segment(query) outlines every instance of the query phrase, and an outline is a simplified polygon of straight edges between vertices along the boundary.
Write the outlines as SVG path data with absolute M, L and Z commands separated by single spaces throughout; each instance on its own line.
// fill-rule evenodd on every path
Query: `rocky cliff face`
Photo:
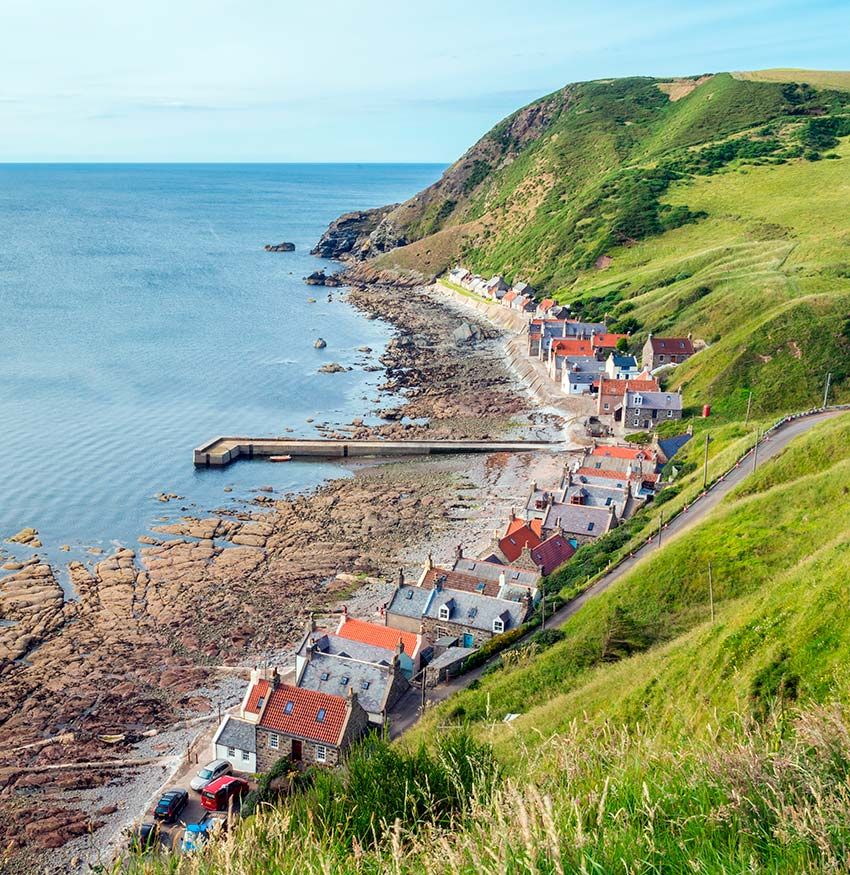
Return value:
M 386 221 L 388 214 L 398 207 L 398 203 L 375 209 L 345 213 L 331 223 L 314 248 L 311 253 L 322 257 L 344 260 L 362 260 L 407 243 L 403 236 L 394 231 L 392 223 Z

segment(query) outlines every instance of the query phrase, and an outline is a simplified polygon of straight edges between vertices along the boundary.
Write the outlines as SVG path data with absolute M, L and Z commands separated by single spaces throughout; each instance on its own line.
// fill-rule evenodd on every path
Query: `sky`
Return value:
M 850 69 L 850 0 L 604 0 L 360 0 L 238 0 L 0 0 L 0 161 L 450 162 L 509 112 L 572 81 L 631 75 L 669 76 L 772 67 Z

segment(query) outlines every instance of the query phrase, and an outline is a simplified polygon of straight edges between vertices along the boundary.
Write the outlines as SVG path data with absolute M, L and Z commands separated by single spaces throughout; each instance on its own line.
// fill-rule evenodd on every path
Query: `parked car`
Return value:
M 231 774 L 232 770 L 232 766 L 229 761 L 221 759 L 217 759 L 204 766 L 190 782 L 191 789 L 199 792 L 205 788 L 208 784 L 223 776 Z
M 132 852 L 141 853 L 159 845 L 160 841 L 160 830 L 158 822 L 144 823 L 129 831 L 128 849 Z
M 174 789 L 163 794 L 156 806 L 153 813 L 154 818 L 167 822 L 173 822 L 178 816 L 188 802 L 188 791 L 181 789 Z
M 210 811 L 226 811 L 230 807 L 237 807 L 239 799 L 250 790 L 246 780 L 232 776 L 225 776 L 209 784 L 201 793 L 201 803 L 204 808 Z

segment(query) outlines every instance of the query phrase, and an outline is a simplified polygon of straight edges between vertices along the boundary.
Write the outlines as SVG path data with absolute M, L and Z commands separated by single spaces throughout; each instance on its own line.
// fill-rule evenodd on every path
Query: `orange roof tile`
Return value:
M 509 303 L 513 302 L 516 297 L 517 297 L 518 293 L 512 290 L 504 295 L 502 299 L 503 303 Z
M 627 390 L 647 392 L 652 391 L 660 391 L 660 387 L 657 381 L 652 379 L 644 380 L 640 379 L 618 380 L 614 380 L 602 378 L 600 381 L 600 386 L 599 390 L 601 395 L 610 395 L 623 396 Z
M 514 562 L 520 557 L 526 547 L 533 548 L 538 546 L 541 542 L 540 534 L 542 527 L 542 520 L 533 520 L 529 522 L 519 519 L 513 519 L 510 523 L 504 537 L 499 540 L 499 549 L 509 562 Z
M 568 355 L 584 357 L 588 357 L 593 356 L 591 341 L 572 338 L 557 338 L 552 340 L 550 349 L 553 355 Z
M 544 574 L 548 575 L 569 560 L 576 551 L 575 547 L 563 536 L 556 534 L 544 541 L 537 547 L 531 550 L 532 559 L 542 569 Z
M 590 455 L 594 456 L 624 459 L 630 459 L 649 458 L 649 451 L 639 447 L 613 446 L 605 445 L 595 446 Z
M 594 347 L 607 347 L 614 348 L 620 339 L 627 339 L 628 335 L 624 334 L 606 333 L 593 334 L 592 341 Z
M 415 654 L 420 643 L 419 636 L 411 632 L 404 631 L 391 627 L 352 618 L 344 618 L 336 633 L 340 637 L 391 650 L 395 650 L 400 640 L 404 646 L 404 652 L 409 655 Z
M 540 302 L 539 306 L 542 312 L 552 308 L 556 303 L 555 299 L 545 298 Z
M 338 745 L 347 720 L 349 705 L 347 698 L 299 688 L 286 684 L 279 684 L 271 693 L 267 706 L 259 723 L 260 727 L 309 740 Z
M 615 471 L 604 469 L 592 469 L 594 468 L 581 467 L 575 472 L 577 476 L 594 477 L 598 477 L 621 480 L 621 481 L 625 479 L 624 471 Z
M 265 680 L 259 680 L 254 686 L 249 695 L 245 710 L 254 714 L 259 713 L 260 707 L 260 700 L 265 700 L 271 685 L 269 681 Z

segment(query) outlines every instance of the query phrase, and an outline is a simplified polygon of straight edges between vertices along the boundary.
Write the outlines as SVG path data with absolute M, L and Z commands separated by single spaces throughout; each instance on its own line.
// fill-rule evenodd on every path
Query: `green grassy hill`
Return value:
M 607 315 L 615 327 L 633 331 L 637 347 L 649 332 L 692 333 L 710 347 L 675 376 L 691 404 L 711 403 L 728 420 L 742 416 L 750 389 L 758 411 L 769 414 L 815 404 L 830 370 L 837 399 L 850 399 L 850 211 L 844 209 L 850 195 L 850 73 L 770 70 L 753 73 L 719 74 L 672 81 L 637 78 L 573 84 L 517 112 L 490 131 L 435 184 L 392 212 L 386 220 L 408 244 L 378 257 L 372 264 L 383 269 L 417 270 L 431 277 L 458 260 L 479 271 L 526 279 L 592 318 Z
M 845 523 L 850 509 L 850 413 L 817 425 L 740 485 L 703 521 L 673 539 L 574 616 L 544 650 L 520 650 L 468 690 L 437 706 L 398 746 L 370 745 L 355 754 L 347 772 L 306 781 L 293 799 L 260 811 L 205 856 L 128 862 L 131 871 L 200 873 L 216 871 L 576 873 L 788 873 L 845 871 L 850 847 L 850 617 L 846 581 L 850 565 Z M 713 460 L 738 451 L 735 435 L 725 434 Z M 716 617 L 710 614 L 707 570 L 711 560 Z M 689 484 L 700 476 L 695 470 L 684 477 Z

